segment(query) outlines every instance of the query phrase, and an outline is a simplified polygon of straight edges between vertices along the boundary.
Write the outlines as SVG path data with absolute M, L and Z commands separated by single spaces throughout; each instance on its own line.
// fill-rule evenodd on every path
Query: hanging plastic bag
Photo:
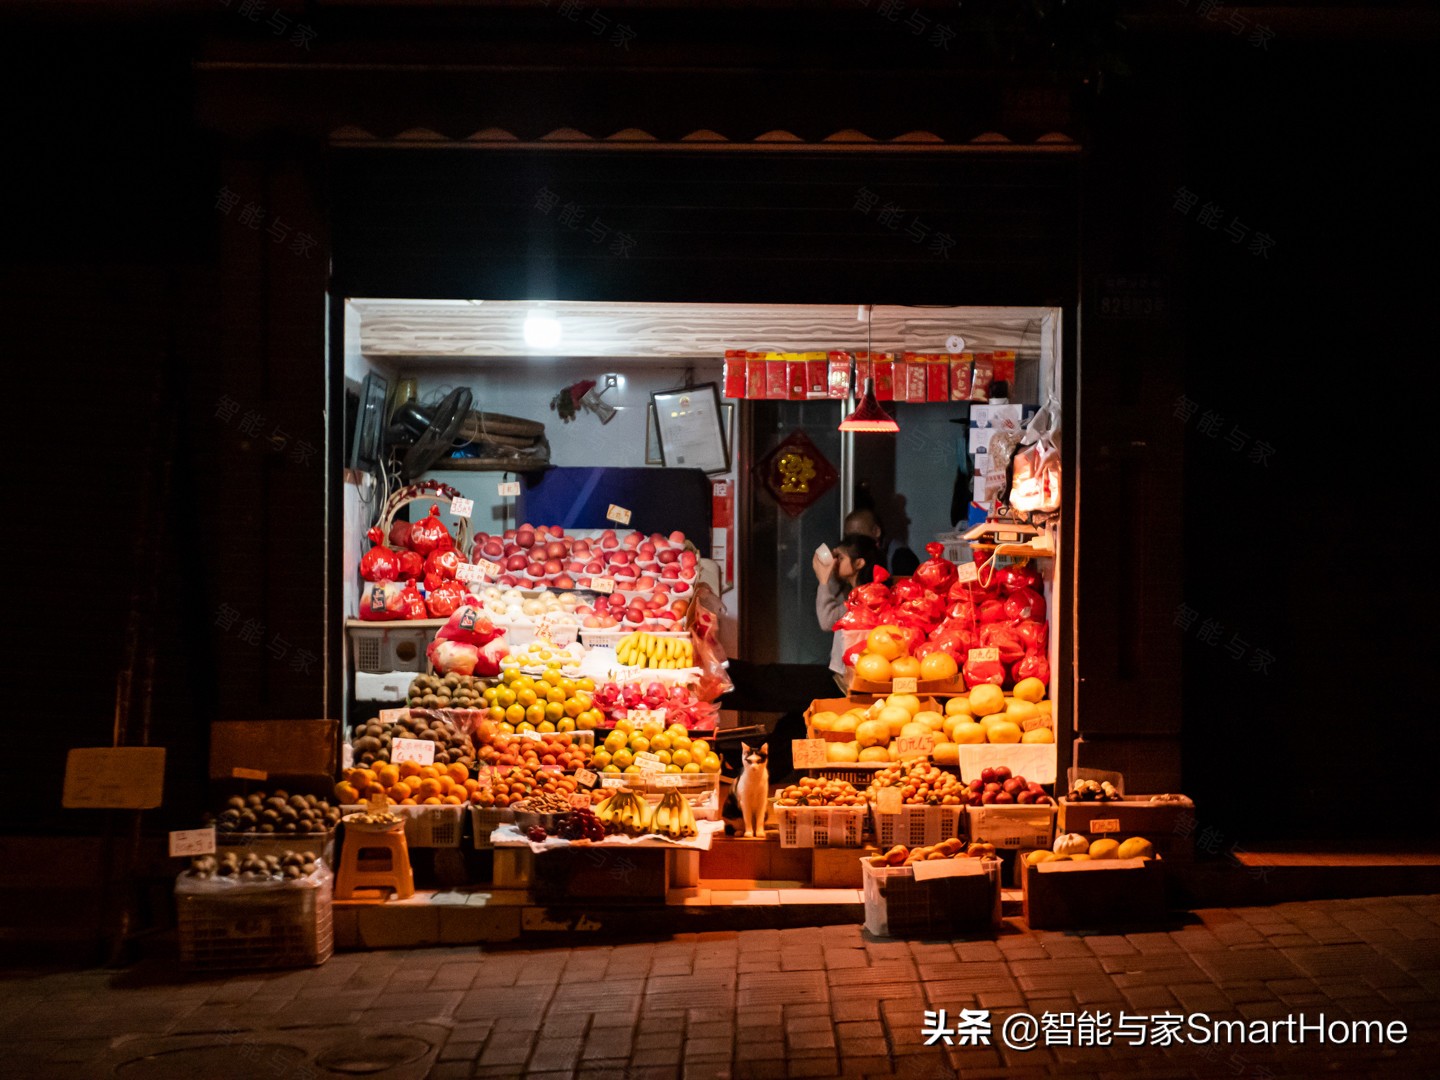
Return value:
M 1004 602 L 1005 617 L 1007 621 L 1016 622 L 1035 619 L 1043 620 L 1046 614 L 1044 597 L 1030 588 L 1026 587 L 1010 591 Z
M 464 603 L 466 592 L 465 586 L 460 582 L 451 580 L 438 583 L 434 588 L 429 588 L 426 600 L 429 611 L 432 618 L 448 618 Z
M 440 580 L 450 580 L 455 578 L 460 564 L 459 554 L 451 547 L 441 548 L 437 547 L 431 551 L 425 559 L 424 570 L 427 582 L 432 574 Z
M 404 580 L 415 581 L 421 579 L 425 572 L 425 559 L 419 553 L 409 549 L 405 549 L 397 552 L 399 560 L 399 569 L 398 580 Z
M 999 661 L 975 661 L 967 658 L 963 667 L 964 680 L 967 687 L 972 687 L 981 683 L 990 683 L 998 686 L 1004 683 L 1006 676 L 1006 669 Z
M 1048 660 L 1043 651 L 1027 651 L 1025 656 L 1012 667 L 1012 678 L 1017 683 L 1026 678 L 1037 678 L 1048 687 L 1050 672 Z
M 423 555 L 427 555 L 438 547 L 453 547 L 453 539 L 441 518 L 438 505 L 432 505 L 427 516 L 412 524 L 409 534 L 409 547 Z
M 404 618 L 408 620 L 421 620 L 429 617 L 428 610 L 424 598 L 418 590 L 414 581 L 410 579 L 403 587 L 401 597 L 405 612 Z
M 956 579 L 956 567 L 952 562 L 941 557 L 945 547 L 936 541 L 926 545 L 926 551 L 932 557 L 919 565 L 913 576 L 915 580 L 934 592 L 944 597 Z
M 1016 512 L 1025 515 L 1054 513 L 1060 508 L 1061 472 L 1060 454 L 1053 440 L 1059 412 L 1052 402 L 1047 402 L 1029 422 L 1011 462 L 1010 473 L 1009 503 Z

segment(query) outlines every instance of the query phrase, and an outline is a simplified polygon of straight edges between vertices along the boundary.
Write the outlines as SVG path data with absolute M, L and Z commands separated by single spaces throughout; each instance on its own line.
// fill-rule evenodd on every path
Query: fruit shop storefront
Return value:
M 737 120 L 726 134 L 660 114 L 612 139 L 459 110 L 398 122 L 377 85 L 342 102 L 334 86 L 305 96 L 307 122 L 324 123 L 323 190 L 303 159 L 267 156 L 237 137 L 226 175 L 265 184 L 277 205 L 324 205 L 330 265 L 325 361 L 326 455 L 325 722 L 243 722 L 251 737 L 211 746 L 219 851 L 200 864 L 197 906 L 220 878 L 327 880 L 309 901 L 341 947 L 487 939 L 632 921 L 636 903 L 677 924 L 743 903 L 775 923 L 866 918 L 878 933 L 990 926 L 1033 851 L 1070 859 L 1096 834 L 1102 859 L 1130 840 L 1138 879 L 1153 879 L 1145 844 L 1163 837 L 1148 806 L 1121 826 L 1061 828 L 1067 851 L 1055 850 L 1062 796 L 1109 801 L 1101 779 L 1071 791 L 1071 763 L 1127 770 L 1131 744 L 1081 732 L 1076 664 L 1078 484 L 1077 211 L 1084 178 L 1062 106 L 1041 108 L 996 141 L 938 111 L 907 136 L 878 141 L 854 128 L 902 106 L 888 96 L 841 119 L 821 103 L 799 133 Z M 817 623 L 813 561 L 857 508 L 906 525 L 919 569 L 852 588 L 840 629 Z M 983 461 L 1023 429 L 1038 438 L 1020 472 L 1052 494 L 1017 517 L 989 520 L 1016 473 Z M 835 634 L 844 635 L 844 687 L 819 693 L 797 673 L 821 671 Z M 316 282 L 242 235 L 235 241 L 284 288 Z M 756 808 L 743 741 L 780 757 Z M 1132 790 L 1175 791 L 1174 765 L 1151 768 Z M 239 77 L 209 71 L 214 100 Z M 897 520 L 873 496 L 890 494 L 906 508 Z M 787 712 L 805 714 L 799 730 L 775 725 Z

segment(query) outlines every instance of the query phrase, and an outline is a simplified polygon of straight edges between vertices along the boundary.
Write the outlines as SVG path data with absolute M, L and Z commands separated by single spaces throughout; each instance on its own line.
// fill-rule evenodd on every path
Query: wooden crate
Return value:
M 963 865 L 964 875 L 917 881 L 914 866 L 876 868 L 867 861 L 862 862 L 865 929 L 877 936 L 900 937 L 948 937 L 969 932 L 992 931 L 1001 923 L 1001 865 L 998 859 L 968 860 L 943 860 Z
M 1153 923 L 1166 917 L 1165 865 L 1163 860 L 1096 860 L 1084 862 L 1047 862 L 1024 868 L 1024 915 L 1031 929 L 1080 929 Z

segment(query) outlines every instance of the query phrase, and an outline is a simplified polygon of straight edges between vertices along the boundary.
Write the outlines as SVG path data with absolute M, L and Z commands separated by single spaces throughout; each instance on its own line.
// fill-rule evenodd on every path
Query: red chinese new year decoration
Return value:
M 791 433 L 757 463 L 753 471 L 756 479 L 790 517 L 798 516 L 825 495 L 838 480 L 836 470 L 804 431 L 797 429 Z

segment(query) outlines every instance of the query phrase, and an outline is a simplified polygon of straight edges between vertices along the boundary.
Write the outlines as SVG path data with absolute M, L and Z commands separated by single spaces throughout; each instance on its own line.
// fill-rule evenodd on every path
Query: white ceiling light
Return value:
M 538 307 L 529 312 L 522 327 L 526 344 L 532 348 L 542 349 L 553 348 L 560 343 L 562 336 L 562 328 L 557 318 L 543 307 Z

